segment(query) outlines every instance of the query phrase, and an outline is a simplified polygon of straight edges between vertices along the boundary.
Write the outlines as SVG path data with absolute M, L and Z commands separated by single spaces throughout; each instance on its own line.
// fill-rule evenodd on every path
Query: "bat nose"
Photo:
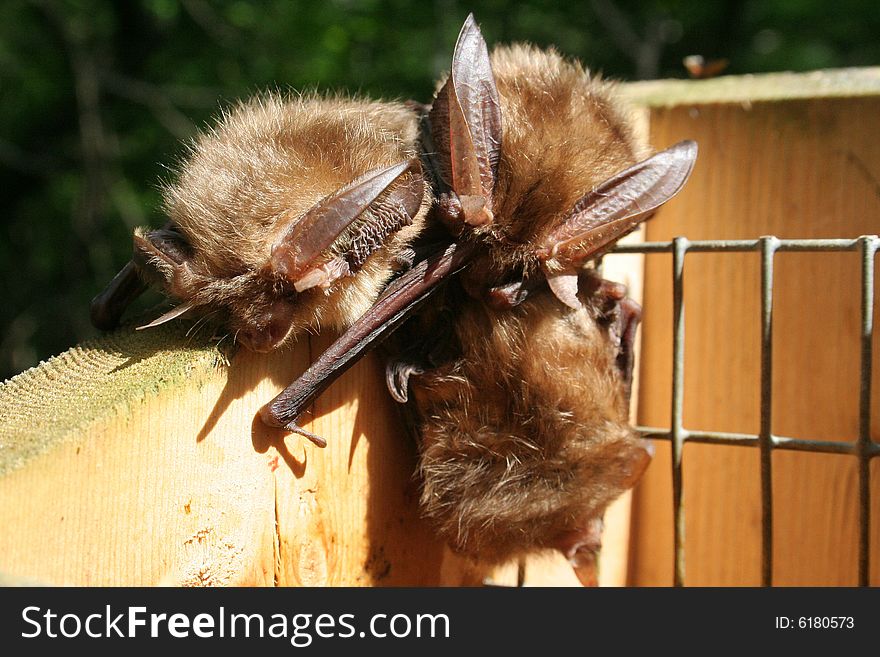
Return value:
M 270 352 L 278 348 L 285 340 L 289 332 L 289 326 L 283 327 L 274 322 L 270 322 L 267 327 L 259 329 L 246 329 L 239 331 L 237 338 L 245 347 L 252 351 L 260 353 L 265 353 Z
M 619 306 L 622 339 L 633 339 L 635 330 L 641 321 L 642 315 L 642 309 L 640 305 L 632 299 L 627 297 L 621 300 Z
M 621 283 L 600 278 L 594 275 L 590 275 L 581 279 L 582 288 L 588 296 L 592 296 L 594 305 L 600 316 L 609 318 L 613 317 L 618 306 L 627 296 L 628 291 L 627 286 Z
M 621 283 L 607 280 L 608 279 L 601 279 L 599 285 L 598 294 L 610 301 L 622 301 L 626 296 L 628 291 L 627 286 Z

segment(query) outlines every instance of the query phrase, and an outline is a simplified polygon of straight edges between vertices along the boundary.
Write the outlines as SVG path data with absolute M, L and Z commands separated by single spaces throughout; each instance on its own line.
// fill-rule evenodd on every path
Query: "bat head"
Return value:
M 463 305 L 455 327 L 459 354 L 450 364 L 411 379 L 412 397 L 421 418 L 420 467 L 422 512 L 457 551 L 499 562 L 534 550 L 560 549 L 575 566 L 584 564 L 597 548 L 596 525 L 608 504 L 635 483 L 650 460 L 651 450 L 628 423 L 629 391 L 632 379 L 632 347 L 640 315 L 638 305 L 625 297 L 625 289 L 586 272 L 581 276 L 580 309 L 573 310 L 561 305 L 546 286 L 512 309 L 497 311 L 474 301 Z
M 459 239 L 479 241 L 483 249 L 465 276 L 470 293 L 491 296 L 513 276 L 528 277 L 540 270 L 559 299 L 573 308 L 577 306 L 577 270 L 631 231 L 680 190 L 692 170 L 697 151 L 695 143 L 686 140 L 652 157 L 637 161 L 645 149 L 636 139 L 627 111 L 614 96 L 612 85 L 592 76 L 579 65 L 555 53 L 526 46 L 498 47 L 491 56 L 472 16 L 468 17 L 459 35 L 449 76 L 437 92 L 429 117 L 438 173 L 442 183 L 438 214 Z
M 310 96 L 287 99 L 267 94 L 237 107 L 194 141 L 175 178 L 163 191 L 170 225 L 159 231 L 135 231 L 133 264 L 143 277 L 160 287 L 180 305 L 146 326 L 154 326 L 189 312 L 221 312 L 238 340 L 257 352 L 274 349 L 305 329 L 327 324 L 344 327 L 368 309 L 396 267 L 395 255 L 420 230 L 431 196 L 423 182 L 416 147 L 417 118 L 403 105 Z

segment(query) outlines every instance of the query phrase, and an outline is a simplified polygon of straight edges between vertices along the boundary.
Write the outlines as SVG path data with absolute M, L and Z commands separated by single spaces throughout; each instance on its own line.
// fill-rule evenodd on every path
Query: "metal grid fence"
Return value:
M 636 428 L 647 438 L 671 441 L 674 517 L 674 586 L 683 586 L 685 567 L 684 536 L 684 509 L 682 491 L 682 455 L 685 442 L 756 447 L 760 448 L 762 547 L 762 584 L 772 586 L 773 566 L 772 557 L 773 545 L 772 450 L 777 449 L 821 453 L 854 455 L 858 460 L 859 538 L 859 586 L 867 586 L 870 572 L 870 459 L 880 455 L 880 445 L 870 438 L 873 318 L 874 306 L 874 260 L 880 241 L 876 235 L 849 239 L 812 239 L 790 240 L 767 236 L 754 240 L 727 240 L 693 241 L 680 237 L 668 242 L 652 242 L 618 246 L 613 253 L 673 253 L 673 355 L 671 425 L 669 430 L 642 426 Z M 859 436 L 855 442 L 818 441 L 774 435 L 772 429 L 773 266 L 775 253 L 783 251 L 811 252 L 818 251 L 857 251 L 861 257 L 861 353 L 859 411 Z M 758 435 L 688 430 L 683 425 L 684 345 L 685 338 L 684 263 L 686 254 L 698 252 L 759 252 L 761 259 L 761 382 L 760 431 Z

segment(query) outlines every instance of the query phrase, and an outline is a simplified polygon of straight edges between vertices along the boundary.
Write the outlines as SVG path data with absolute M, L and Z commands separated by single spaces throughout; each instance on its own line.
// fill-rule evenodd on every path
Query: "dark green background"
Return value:
M 556 47 L 614 78 L 686 77 L 681 58 L 693 54 L 730 59 L 729 74 L 880 64 L 880 8 L 875 0 L 799 0 L 657 1 L 605 0 L 529 2 L 498 0 L 483 2 L 366 0 L 305 0 L 250 2 L 242 0 L 10 1 L 0 2 L 0 181 L 3 231 L 0 252 L 5 285 L 0 306 L 0 378 L 7 377 L 96 333 L 88 323 L 88 301 L 129 257 L 134 225 L 161 225 L 156 184 L 181 150 L 180 144 L 224 104 L 267 87 L 306 89 L 348 89 L 379 97 L 429 99 L 435 78 L 447 66 L 460 25 L 468 11 L 474 11 L 488 42 L 523 40 Z

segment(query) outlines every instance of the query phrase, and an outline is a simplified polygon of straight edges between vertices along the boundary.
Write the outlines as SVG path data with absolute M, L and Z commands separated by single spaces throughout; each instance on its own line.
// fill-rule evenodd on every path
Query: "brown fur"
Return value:
M 573 559 L 577 546 L 592 550 L 596 545 L 569 539 L 590 534 L 607 505 L 632 483 L 646 463 L 646 452 L 628 422 L 628 396 L 622 372 L 616 363 L 621 341 L 609 327 L 618 312 L 589 270 L 581 274 L 580 310 L 567 308 L 543 286 L 512 310 L 492 310 L 472 290 L 535 274 L 534 243 L 558 225 L 577 200 L 596 185 L 638 160 L 644 154 L 609 84 L 589 76 L 578 64 L 528 46 L 497 47 L 491 58 L 501 102 L 503 122 L 502 151 L 493 201 L 494 222 L 470 235 L 487 247 L 463 281 L 471 296 L 454 285 L 446 292 L 446 312 L 436 305 L 420 314 L 421 335 L 435 335 L 443 330 L 444 317 L 454 316 L 450 349 L 458 353 L 450 361 L 411 379 L 419 422 L 423 512 L 457 551 L 497 561 L 536 549 L 560 548 Z
M 527 273 L 537 268 L 533 245 L 560 223 L 564 216 L 582 196 L 608 177 L 641 159 L 648 150 L 636 140 L 626 109 L 614 94 L 614 85 L 590 74 L 579 63 L 564 58 L 553 50 L 543 51 L 528 45 L 497 46 L 490 57 L 500 98 L 503 121 L 502 153 L 493 200 L 497 220 L 475 235 L 493 245 L 491 269 L 501 273 L 525 266 Z
M 346 98 L 309 95 L 286 97 L 268 93 L 236 106 L 193 142 L 175 181 L 164 188 L 166 212 L 192 250 L 182 276 L 165 287 L 177 299 L 208 308 L 227 310 L 231 330 L 239 333 L 252 348 L 275 347 L 304 330 L 328 324 L 341 328 L 348 325 L 368 308 L 396 267 L 395 255 L 420 231 L 431 198 L 427 192 L 413 224 L 390 236 L 383 247 L 371 255 L 357 275 L 341 278 L 326 291 L 316 287 L 295 295 L 264 272 L 271 248 L 287 217 L 299 217 L 321 199 L 371 169 L 416 157 L 417 117 L 403 105 Z M 348 231 L 371 218 L 368 209 Z
M 561 534 L 582 531 L 632 482 L 642 455 L 640 442 L 627 423 L 628 401 L 615 360 L 617 344 L 598 320 L 604 300 L 584 297 L 585 307 L 577 311 L 563 307 L 546 288 L 511 311 L 495 311 L 475 301 L 459 305 L 455 331 L 461 354 L 455 361 L 414 379 L 413 388 L 422 423 L 420 468 L 423 512 L 458 550 L 487 559 L 503 559 L 535 549 L 557 547 Z

